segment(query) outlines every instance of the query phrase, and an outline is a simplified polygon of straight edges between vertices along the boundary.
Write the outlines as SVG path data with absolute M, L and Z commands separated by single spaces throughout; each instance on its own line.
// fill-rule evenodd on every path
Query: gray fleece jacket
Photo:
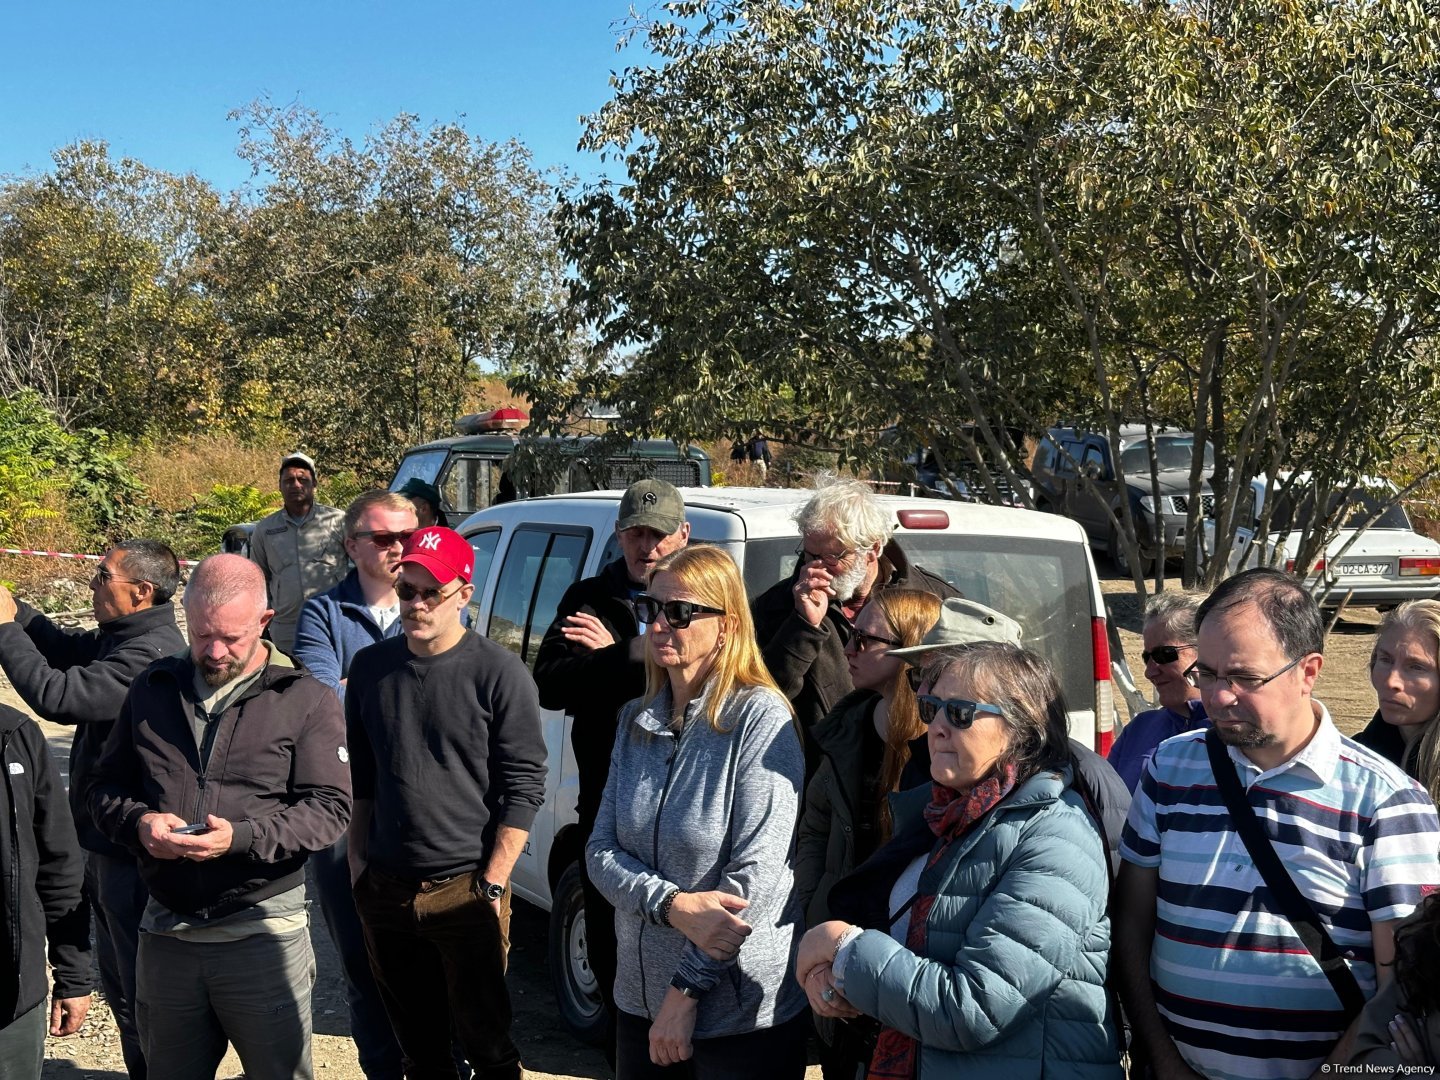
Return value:
M 796 728 L 783 698 L 762 687 L 733 691 L 720 710 L 722 732 L 711 727 L 706 714 L 706 695 L 689 704 L 681 731 L 671 728 L 672 698 L 667 687 L 648 705 L 637 699 L 623 707 L 599 815 L 586 850 L 591 881 L 614 907 L 619 969 L 615 987 L 616 1006 L 632 1015 L 654 1019 L 675 974 L 702 991 L 693 1038 L 708 1038 L 769 1028 L 794 1017 L 805 1006 L 805 995 L 791 974 L 802 926 L 793 887 L 792 863 L 804 758 Z M 660 924 L 659 907 L 668 893 L 677 888 L 687 892 L 722 890 L 750 901 L 742 916 L 753 928 L 736 957 L 728 963 L 712 960 L 678 931 Z

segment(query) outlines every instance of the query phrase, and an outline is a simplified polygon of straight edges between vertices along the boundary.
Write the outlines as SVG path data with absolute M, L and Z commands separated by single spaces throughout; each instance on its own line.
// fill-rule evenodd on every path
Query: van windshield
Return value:
M 1080 544 L 999 536 L 906 532 L 896 538 L 912 561 L 947 581 L 967 597 L 1012 616 L 1024 629 L 1023 643 L 1047 658 L 1055 668 L 1070 710 L 1094 709 L 1094 669 L 1091 620 L 1093 616 L 1089 574 Z M 770 586 L 789 577 L 795 569 L 799 535 L 792 537 L 751 540 L 744 545 L 744 578 L 752 600 Z

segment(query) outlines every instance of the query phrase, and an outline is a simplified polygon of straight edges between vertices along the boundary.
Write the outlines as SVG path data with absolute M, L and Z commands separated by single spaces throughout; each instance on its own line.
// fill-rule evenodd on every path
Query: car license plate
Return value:
M 1337 577 L 1371 576 L 1386 576 L 1394 574 L 1392 562 L 1386 560 L 1343 560 L 1333 568 Z

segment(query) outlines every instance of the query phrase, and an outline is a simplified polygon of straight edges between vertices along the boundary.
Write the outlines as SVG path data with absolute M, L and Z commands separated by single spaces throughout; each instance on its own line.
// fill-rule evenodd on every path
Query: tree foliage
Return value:
M 881 426 L 897 422 L 919 441 L 958 445 L 1023 488 L 1027 450 L 1009 431 L 1036 437 L 1061 418 L 1117 433 L 1121 421 L 1180 424 L 1213 438 L 1222 452 L 1214 477 L 1192 468 L 1192 497 L 1207 478 L 1221 495 L 1221 541 L 1230 535 L 1234 498 L 1256 473 L 1306 469 L 1322 479 L 1384 472 L 1399 452 L 1434 462 L 1436 287 L 1436 28 L 1414 0 L 1153 3 L 1136 0 L 1036 0 L 1021 4 L 927 0 L 685 0 L 634 26 L 659 61 L 619 75 L 612 100 L 590 120 L 584 145 L 624 162 L 625 180 L 595 184 L 567 198 L 558 211 L 564 250 L 574 267 L 570 325 L 593 330 L 594 349 L 533 364 L 520 382 L 552 421 L 590 397 L 617 401 L 627 428 L 693 438 L 753 429 L 866 457 Z M 1123 499 L 1115 523 L 1133 555 L 1137 528 Z M 1199 536 L 1200 499 L 1191 497 L 1191 539 Z

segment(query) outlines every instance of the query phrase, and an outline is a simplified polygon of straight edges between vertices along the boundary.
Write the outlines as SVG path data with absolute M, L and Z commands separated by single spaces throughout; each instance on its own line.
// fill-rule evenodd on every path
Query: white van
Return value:
M 1070 705 L 1072 735 L 1103 753 L 1109 749 L 1114 719 L 1105 607 L 1084 530 L 1072 520 L 1026 510 L 915 498 L 879 497 L 895 513 L 895 538 L 913 562 L 944 578 L 967 597 L 1007 613 L 1024 627 L 1024 643 L 1052 660 Z M 476 552 L 469 626 L 518 653 L 532 670 L 541 641 L 567 588 L 621 555 L 614 528 L 621 491 L 600 491 L 510 502 L 476 512 L 459 527 Z M 595 1039 L 604 1029 L 601 998 L 585 957 L 585 926 L 578 865 L 583 843 L 576 830 L 577 776 L 569 736 L 571 718 L 555 710 L 541 713 L 548 755 L 547 800 L 537 816 L 512 878 L 514 894 L 550 912 L 549 963 L 562 1017 L 579 1038 Z M 794 572 L 801 540 L 793 516 L 812 493 L 803 489 L 683 488 L 692 541 L 721 545 L 736 559 L 751 599 Z

